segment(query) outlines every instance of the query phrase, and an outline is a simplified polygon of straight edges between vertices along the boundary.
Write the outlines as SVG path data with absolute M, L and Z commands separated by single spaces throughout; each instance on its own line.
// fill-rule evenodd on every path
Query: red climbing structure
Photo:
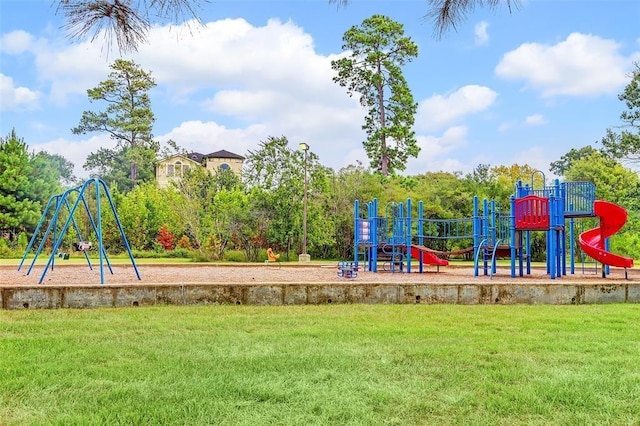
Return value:
M 516 230 L 548 230 L 550 223 L 549 202 L 549 198 L 533 195 L 529 195 L 515 200 L 515 224 Z

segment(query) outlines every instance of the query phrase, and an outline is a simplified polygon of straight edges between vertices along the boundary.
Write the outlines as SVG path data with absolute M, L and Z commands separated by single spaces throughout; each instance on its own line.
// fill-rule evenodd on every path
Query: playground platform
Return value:
M 487 304 L 559 304 L 640 303 L 640 270 L 630 269 L 626 280 L 623 270 L 614 268 L 605 280 L 594 271 L 567 276 L 551 281 L 544 270 L 534 270 L 531 276 L 514 279 L 509 276 L 508 268 L 502 268 L 491 278 L 487 276 L 473 277 L 472 267 L 450 267 L 430 270 L 425 273 L 376 273 L 361 271 L 355 279 L 338 277 L 335 264 L 313 266 L 261 265 L 234 266 L 200 265 L 165 266 L 145 265 L 140 267 L 142 281 L 138 280 L 131 267 L 114 266 L 114 274 L 107 275 L 107 283 L 101 285 L 98 271 L 89 271 L 87 266 L 58 266 L 48 273 L 46 283 L 37 284 L 38 273 L 27 276 L 12 266 L 0 266 L 0 308 L 5 309 L 45 309 L 68 308 L 131 307 L 166 305 L 197 305 L 220 304 L 244 305 L 367 304 L 460 304 L 464 305 Z

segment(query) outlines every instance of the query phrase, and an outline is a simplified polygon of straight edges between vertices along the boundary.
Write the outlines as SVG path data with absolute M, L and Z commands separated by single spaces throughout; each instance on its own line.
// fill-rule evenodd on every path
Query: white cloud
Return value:
M 254 119 L 269 110 L 276 111 L 279 105 L 286 105 L 284 102 L 288 100 L 285 95 L 271 90 L 243 91 L 245 90 L 221 90 L 216 93 L 213 98 L 204 102 L 204 105 L 214 112 L 232 116 L 237 116 L 249 119 Z
M 508 164 L 518 164 L 522 165 L 526 164 L 545 173 L 545 175 L 549 176 L 549 167 L 551 162 L 557 159 L 548 154 L 550 149 L 537 145 L 519 152 L 516 156 L 514 156 Z
M 193 34 L 189 29 L 194 24 L 171 27 L 154 26 L 149 35 L 149 43 L 142 46 L 135 58 L 144 67 L 155 70 L 153 74 L 159 83 L 169 83 L 174 91 L 188 92 L 204 89 L 218 89 L 262 91 L 267 87 L 274 92 L 284 91 L 298 94 L 298 96 L 322 96 L 326 98 L 342 99 L 345 92 L 330 80 L 334 73 L 329 66 L 334 57 L 321 55 L 315 52 L 312 36 L 295 24 L 272 19 L 263 26 L 253 26 L 244 19 L 227 19 L 207 23 Z
M 170 139 L 172 140 L 185 150 L 199 152 L 203 154 L 207 154 L 219 150 L 225 149 L 242 155 L 246 154 L 247 149 L 255 147 L 256 141 L 267 138 L 266 129 L 261 125 L 252 125 L 244 129 L 231 129 L 213 122 L 189 121 L 182 123 L 167 133 L 156 137 L 158 141 L 165 142 Z
M 34 55 L 36 72 L 40 82 L 50 85 L 50 98 L 58 106 L 66 105 L 68 95 L 81 95 L 86 96 L 86 89 L 93 87 L 108 75 L 108 59 L 104 56 L 97 43 L 92 43 L 88 41 L 70 45 L 58 40 L 52 40 L 41 38 L 37 39 L 30 34 L 23 31 L 14 31 L 3 36 L 1 40 L 3 44 L 2 51 L 7 54 L 20 55 L 28 52 Z
M 543 115 L 539 114 L 534 114 L 527 117 L 526 118 L 524 124 L 527 126 L 539 126 L 547 123 L 547 122 Z
M 32 90 L 28 88 L 19 86 L 16 87 L 14 83 L 13 78 L 0 73 L 0 111 L 23 110 L 31 110 L 37 108 L 41 94 L 37 91 Z
M 439 95 L 435 95 L 430 98 L 423 100 L 419 105 L 416 118 L 416 128 L 420 130 L 436 130 L 441 129 L 462 119 L 463 117 L 483 111 L 492 106 L 498 97 L 498 93 L 485 86 L 471 85 L 467 85 L 445 96 Z
M 497 129 L 499 131 L 497 132 L 503 133 L 513 128 L 514 126 L 515 125 L 511 122 L 501 122 Z
M 630 61 L 619 53 L 620 45 L 615 41 L 588 34 L 572 33 L 565 40 L 553 45 L 534 43 L 523 44 L 516 49 L 505 54 L 495 69 L 496 74 L 502 78 L 514 80 L 524 80 L 527 87 L 540 91 L 543 97 L 549 97 L 561 95 L 576 96 L 597 95 L 614 93 L 626 83 L 625 73 Z
M 0 39 L 0 52 L 11 54 L 20 54 L 28 50 L 32 43 L 33 39 L 32 35 L 25 31 L 21 30 L 17 30 L 4 34 Z
M 475 44 L 478 45 L 486 45 L 489 41 L 489 36 L 487 30 L 490 24 L 486 21 L 482 21 L 474 26 Z
M 51 154 L 57 154 L 61 155 L 68 160 L 74 163 L 74 176 L 85 179 L 89 177 L 89 173 L 82 168 L 89 154 L 96 151 L 101 147 L 110 149 L 115 147 L 115 143 L 108 135 L 104 134 L 80 140 L 70 140 L 63 138 L 59 138 L 31 146 L 37 151 L 45 151 Z
M 338 168 L 348 164 L 348 159 L 360 156 L 360 143 L 364 138 L 361 128 L 364 113 L 356 99 L 349 99 L 345 90 L 331 81 L 334 73 L 329 63 L 337 56 L 316 54 L 312 37 L 292 22 L 269 20 L 265 26 L 253 26 L 243 19 L 227 19 L 208 23 L 193 34 L 184 34 L 184 27 L 173 27 L 169 33 L 166 28 L 153 27 L 149 45 L 143 46 L 135 59 L 145 68 L 153 69 L 157 81 L 187 102 L 191 93 L 211 93 L 201 104 L 204 110 L 233 119 L 233 123 L 239 123 L 235 129 L 224 129 L 237 133 L 220 141 L 219 149 L 229 149 L 230 140 L 234 150 L 241 154 L 269 136 L 287 136 L 292 143 L 302 140 L 308 143 L 326 165 Z M 220 125 L 211 120 L 203 128 Z M 186 124 L 177 124 L 172 132 L 182 129 Z M 193 144 L 192 150 L 203 151 L 201 147 Z
M 283 135 L 287 137 L 292 149 L 297 149 L 299 141 L 305 141 L 310 145 L 311 151 L 319 155 L 322 163 L 330 167 L 338 169 L 359 161 L 366 165 L 370 164 L 361 145 L 362 138 L 358 137 L 360 129 L 357 124 L 352 130 L 339 123 L 335 128 L 327 123 L 317 123 L 317 127 L 312 126 L 308 129 L 299 123 L 295 126 L 291 124 L 284 132 L 279 122 L 269 123 L 251 124 L 243 128 L 229 128 L 215 122 L 189 121 L 182 123 L 165 134 L 159 135 L 155 139 L 163 143 L 170 139 L 174 141 L 182 148 L 188 151 L 193 151 L 205 154 L 223 149 L 246 156 L 249 150 L 255 150 L 259 141 L 265 141 L 270 136 L 279 137 Z
M 500 123 L 497 129 L 498 132 L 503 133 L 519 127 L 529 127 L 545 125 L 547 121 L 542 114 L 533 114 L 528 116 L 521 122 L 507 121 Z
M 320 102 L 342 107 L 350 104 L 344 89 L 333 83 L 330 63 L 337 55 L 322 55 L 315 52 L 312 36 L 293 23 L 270 19 L 265 26 L 255 27 L 243 19 L 226 19 L 207 23 L 202 27 L 192 23 L 174 26 L 154 26 L 150 31 L 147 43 L 142 45 L 139 52 L 130 57 L 144 68 L 151 71 L 158 84 L 183 102 L 188 100 L 187 95 L 199 91 L 214 90 L 214 107 L 235 91 L 234 98 L 238 99 L 238 94 L 255 99 L 265 95 L 267 88 L 276 99 L 283 93 L 287 93 L 289 98 L 310 99 L 317 97 Z M 3 47 L 9 53 L 17 54 L 29 51 L 35 55 L 35 64 L 39 80 L 51 85 L 51 97 L 59 106 L 65 103 L 69 95 L 86 96 L 86 91 L 108 76 L 110 59 L 101 49 L 102 43 L 83 42 L 70 45 L 57 45 L 57 41 L 37 39 L 22 30 L 4 35 L 3 40 L 12 40 Z M 215 95 L 215 91 L 222 88 L 228 92 Z M 277 109 L 286 109 L 287 104 L 279 104 Z M 272 101 L 268 110 L 274 110 Z M 253 109 L 258 110 L 260 106 L 254 104 Z
M 109 62 L 101 53 L 95 44 L 88 42 L 70 45 L 63 49 L 56 49 L 44 42 L 38 44 L 34 49 L 39 78 L 51 83 L 51 100 L 58 105 L 65 105 L 70 95 L 76 95 L 86 98 L 87 89 L 94 87 L 101 81 L 107 78 L 109 71 Z
M 303 140 L 309 143 L 324 163 L 332 167 L 347 165 L 350 158 L 358 156 L 364 136 L 361 129 L 364 113 L 357 99 L 350 99 L 344 89 L 331 81 L 334 73 L 329 63 L 338 56 L 316 53 L 312 37 L 295 23 L 270 20 L 263 26 L 253 26 L 243 19 L 225 19 L 203 25 L 154 26 L 149 33 L 149 43 L 141 46 L 139 52 L 130 57 L 144 69 L 151 71 L 159 86 L 152 93 L 153 108 L 177 108 L 174 100 L 179 99 L 181 109 L 199 109 L 199 121 L 163 123 L 167 133 L 156 137 L 161 141 L 171 138 L 187 149 L 201 152 L 228 149 L 242 154 L 269 136 L 287 136 L 292 143 Z M 40 80 L 51 87 L 51 97 L 56 103 L 64 104 L 72 94 L 86 100 L 86 90 L 107 78 L 109 60 L 100 49 L 101 43 L 82 43 L 58 46 L 52 41 L 30 39 L 27 49 L 35 55 L 36 69 Z M 222 125 L 223 120 L 235 123 L 230 128 Z M 211 113 L 211 118 L 203 117 L 202 111 Z
M 418 159 L 410 158 L 407 163 L 406 173 L 410 175 L 436 171 L 447 171 L 449 172 L 470 170 L 470 167 L 463 164 L 458 160 L 446 155 L 463 149 L 468 144 L 467 139 L 468 130 L 466 126 L 454 126 L 446 130 L 441 136 L 423 135 L 418 135 L 416 138 L 421 151 Z

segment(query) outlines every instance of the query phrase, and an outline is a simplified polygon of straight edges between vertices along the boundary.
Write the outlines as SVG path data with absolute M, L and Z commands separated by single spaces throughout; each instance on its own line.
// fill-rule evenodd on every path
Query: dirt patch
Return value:
M 624 270 L 611 268 L 611 273 L 607 279 L 603 279 L 591 269 L 583 273 L 581 268 L 576 268 L 576 274 L 564 276 L 559 279 L 551 280 L 542 267 L 534 269 L 531 275 L 514 279 L 510 277 L 510 270 L 507 266 L 499 268 L 493 278 L 483 275 L 473 278 L 473 267 L 440 267 L 438 272 L 435 267 L 429 267 L 425 273 L 408 273 L 371 272 L 359 271 L 356 278 L 350 279 L 338 277 L 336 264 L 307 266 L 264 264 L 245 266 L 207 265 L 191 264 L 187 265 L 137 265 L 142 279 L 138 280 L 133 267 L 120 265 L 113 267 L 113 274 L 104 266 L 105 284 L 115 284 L 210 283 L 214 284 L 289 283 L 434 283 L 450 284 L 467 283 L 540 283 L 559 284 L 563 282 L 598 283 L 618 283 L 625 282 Z M 47 272 L 42 285 L 100 285 L 100 268 L 94 265 L 93 271 L 86 265 L 60 265 Z M 0 286 L 37 286 L 43 271 L 43 266 L 34 267 L 30 274 L 26 276 L 27 266 L 17 271 L 17 266 L 0 266 Z M 640 270 L 630 269 L 628 273 L 629 282 L 640 282 Z

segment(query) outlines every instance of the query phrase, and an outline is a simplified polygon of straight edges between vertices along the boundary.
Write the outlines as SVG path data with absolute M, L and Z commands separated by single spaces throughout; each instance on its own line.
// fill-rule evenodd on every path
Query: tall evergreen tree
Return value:
M 96 132 L 107 133 L 116 141 L 116 147 L 112 149 L 102 147 L 89 155 L 84 166 L 86 170 L 97 169 L 101 177 L 111 183 L 117 183 L 121 189 L 130 189 L 139 181 L 148 181 L 154 178 L 154 163 L 160 146 L 152 137 L 152 127 L 155 120 L 148 92 L 156 85 L 151 73 L 143 70 L 135 63 L 129 60 L 117 59 L 110 67 L 112 71 L 107 79 L 94 88 L 87 91 L 90 102 L 101 101 L 108 103 L 106 109 L 100 112 L 84 111 L 78 126 L 72 129 L 73 134 L 83 134 Z
M 332 61 L 332 68 L 339 73 L 333 80 L 346 88 L 350 96 L 357 93 L 360 97 L 361 105 L 368 110 L 363 127 L 367 135 L 367 140 L 363 144 L 372 166 L 377 169 L 385 176 L 397 170 L 405 170 L 407 157 L 418 157 L 419 149 L 412 127 L 414 123 L 417 106 L 401 69 L 404 64 L 413 60 L 418 54 L 418 46 L 408 37 L 404 36 L 403 26 L 383 15 L 375 15 L 364 20 L 360 27 L 354 26 L 343 35 L 343 50 L 350 52 L 350 56 Z
M 29 154 L 27 145 L 22 138 L 18 137 L 14 128 L 5 139 L 0 136 L 0 231 L 9 233 L 12 238 L 20 231 L 31 231 L 36 224 L 41 214 L 41 210 L 50 197 L 62 191 L 59 184 L 60 175 L 56 167 L 49 163 L 42 161 L 43 157 L 41 154 Z

